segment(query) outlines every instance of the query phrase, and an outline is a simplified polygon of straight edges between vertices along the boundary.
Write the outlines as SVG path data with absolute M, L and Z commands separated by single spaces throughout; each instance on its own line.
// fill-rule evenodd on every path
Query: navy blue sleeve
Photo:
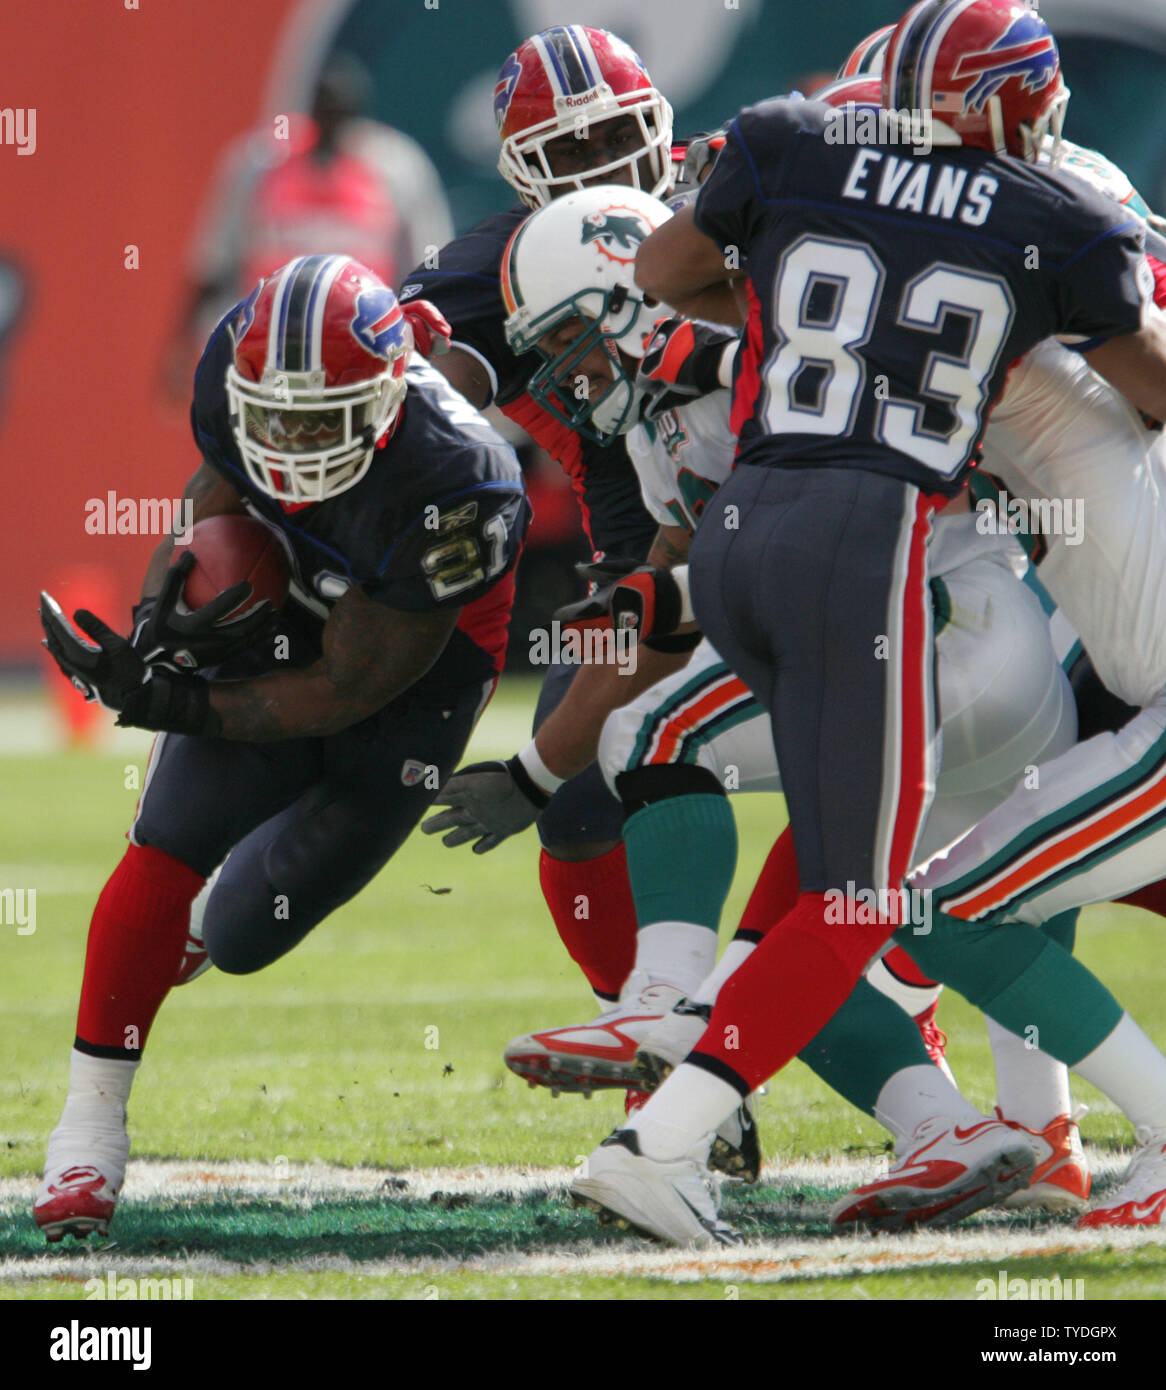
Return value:
M 729 125 L 724 145 L 697 198 L 693 215 L 697 228 L 723 248 L 736 245 L 746 256 L 762 216 L 766 197 L 773 197 L 780 179 L 788 142 L 794 128 L 788 101 L 782 100 L 745 110 Z
M 437 305 L 451 325 L 453 345 L 469 351 L 484 363 L 492 379 L 492 394 L 505 397 L 509 391 L 523 388 L 533 366 L 521 362 L 510 350 L 504 334 L 505 309 L 499 284 L 501 257 L 513 229 L 524 219 L 525 210 L 494 216 L 439 250 L 433 266 L 419 265 L 404 280 L 398 297 L 403 302 L 422 297 Z
M 1077 345 L 1087 350 L 1108 338 L 1137 331 L 1142 325 L 1147 305 L 1152 302 L 1155 280 L 1144 255 L 1145 226 L 1125 209 L 1104 210 L 1111 225 L 1098 227 L 1087 223 L 1085 240 L 1063 265 L 1059 285 L 1061 334 L 1081 335 L 1087 342 Z
M 516 564 L 530 519 L 530 509 L 520 485 L 499 482 L 485 483 L 428 505 L 404 531 L 384 561 L 377 579 L 362 586 L 370 598 L 396 609 L 419 612 L 467 605 L 485 594 Z

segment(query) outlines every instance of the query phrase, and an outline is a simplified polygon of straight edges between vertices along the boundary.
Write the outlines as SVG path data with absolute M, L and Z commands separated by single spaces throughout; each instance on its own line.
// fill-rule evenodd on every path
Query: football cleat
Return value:
M 57 1243 L 67 1234 L 83 1240 L 93 1231 L 106 1236 L 123 1180 L 130 1144 L 125 1125 L 125 1108 L 101 1098 L 89 1096 L 67 1102 L 65 1115 L 49 1139 L 44 1177 L 34 1202 L 34 1219 L 50 1243 Z
M 548 1086 L 554 1094 L 565 1092 L 589 1094 L 595 1090 L 638 1087 L 635 1069 L 636 1047 L 681 996 L 683 991 L 663 983 L 648 986 L 631 1000 L 587 1023 L 523 1035 L 509 1042 L 504 1055 L 506 1066 L 531 1084 Z
M 601 1223 L 633 1230 L 646 1237 L 678 1245 L 738 1245 L 744 1241 L 740 1233 L 719 1218 L 715 1182 L 704 1161 L 708 1136 L 691 1153 L 674 1160 L 653 1160 L 642 1155 L 636 1132 L 622 1129 L 614 1132 L 593 1152 L 569 1190 L 573 1203 L 598 1213 Z
M 713 1006 L 709 1004 L 694 1004 L 683 997 L 648 1035 L 637 1051 L 634 1067 L 639 1083 L 648 1092 L 654 1091 L 693 1048 L 707 1029 Z M 753 1098 L 749 1097 L 717 1130 L 709 1158 L 709 1168 L 748 1183 L 755 1183 L 759 1178 L 762 1160 L 756 1123 Z
M 1017 1210 L 1030 1209 L 1057 1213 L 1080 1212 L 1084 1210 L 1091 1188 L 1091 1175 L 1081 1141 L 1078 1121 L 1088 1107 L 1081 1106 L 1074 1113 L 1057 1116 L 1042 1131 L 1033 1131 L 1016 1122 L 1005 1120 L 998 1107 L 995 1114 L 1019 1133 L 1031 1136 L 1037 1165 L 1028 1185 L 1013 1192 L 1002 1204 L 1007 1208 Z
M 831 1208 L 830 1219 L 834 1225 L 864 1224 L 880 1230 L 895 1231 L 916 1225 L 945 1226 L 1000 1200 L 1029 1181 L 1036 1165 L 1031 1138 L 999 1120 L 985 1120 L 965 1126 L 949 1117 L 936 1117 L 923 1122 L 909 1139 L 902 1141 L 903 1151 L 885 1177 L 855 1189 Z
M 749 1096 L 716 1131 L 708 1162 L 711 1169 L 750 1184 L 759 1180 L 762 1160 L 756 1123 L 753 1097 Z
M 668 1014 L 648 1032 L 636 1051 L 635 1068 L 638 1084 L 648 1091 L 654 1091 L 694 1048 L 708 1027 L 713 1006 L 709 1004 L 694 1004 L 686 998 L 680 998 Z
M 946 1034 L 940 1029 L 935 1020 L 938 1003 L 936 998 L 930 1006 L 914 1017 L 924 1045 L 931 1060 L 954 1086 L 955 1078 L 947 1061 L 945 1051 L 948 1040 Z
M 1083 1228 L 1119 1227 L 1166 1225 L 1166 1129 L 1141 1127 L 1135 1131 L 1139 1146 L 1118 1188 L 1103 1199 L 1102 1204 L 1087 1212 L 1078 1219 L 1077 1226 Z

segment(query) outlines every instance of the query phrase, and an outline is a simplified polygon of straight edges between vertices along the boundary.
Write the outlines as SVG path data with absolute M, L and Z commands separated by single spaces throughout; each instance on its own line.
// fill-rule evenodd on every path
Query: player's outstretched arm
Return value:
M 461 613 L 458 607 L 416 612 L 388 608 L 353 587 L 333 608 L 323 629 L 323 656 L 310 667 L 245 681 L 213 683 L 210 688 L 211 708 L 221 720 L 221 738 L 251 741 L 276 741 L 289 738 L 330 736 L 370 716 L 411 687 L 434 664 L 447 643 Z
M 635 281 L 649 295 L 687 317 L 740 326 L 743 322 L 731 282 L 745 278 L 747 271 L 739 266 L 730 269 L 729 259 L 716 242 L 698 230 L 693 219 L 693 208 L 683 209 L 655 230 L 639 247 L 635 268 Z
M 1112 338 L 1084 354 L 1090 365 L 1126 396 L 1139 409 L 1160 422 L 1166 420 L 1166 314 L 1152 311 L 1141 331 Z

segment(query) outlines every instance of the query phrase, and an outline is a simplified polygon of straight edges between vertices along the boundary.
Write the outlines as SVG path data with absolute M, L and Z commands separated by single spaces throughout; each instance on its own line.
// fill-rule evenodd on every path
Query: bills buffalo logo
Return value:
M 1054 41 L 1042 22 L 1034 16 L 1026 15 L 1016 20 L 989 50 L 962 54 L 954 70 L 955 78 L 977 76 L 977 80 L 964 94 L 964 111 L 982 112 L 990 98 L 1012 77 L 1020 78 L 1023 88 L 1028 91 L 1040 91 L 1054 81 L 1058 68 L 1058 57 Z
M 654 230 L 643 218 L 631 209 L 618 206 L 588 214 L 583 221 L 581 243 L 585 246 L 594 244 L 597 250 L 609 260 L 623 264 L 634 263 L 638 247 Z
M 501 70 L 498 81 L 494 89 L 494 112 L 499 130 L 501 130 L 508 112 L 515 88 L 522 71 L 522 66 L 515 53 L 511 53 Z
M 408 324 L 394 294 L 386 286 L 362 288 L 355 300 L 356 314 L 350 326 L 353 335 L 367 351 L 388 361 L 393 351 L 404 346 Z

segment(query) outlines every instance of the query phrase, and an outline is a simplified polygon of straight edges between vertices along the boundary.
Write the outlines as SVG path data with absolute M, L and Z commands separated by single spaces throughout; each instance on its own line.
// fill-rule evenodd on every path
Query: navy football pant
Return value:
M 925 559 L 933 505 L 917 489 L 899 480 L 856 469 L 774 469 L 741 464 L 705 509 L 689 559 L 696 620 L 715 647 L 769 711 L 795 843 L 802 892 L 898 887 L 911 865 L 912 851 L 934 789 L 935 700 L 932 614 Z
M 461 759 L 487 690 L 477 684 L 440 704 L 407 694 L 368 719 L 331 737 L 256 743 L 160 735 L 155 745 L 130 840 L 167 852 L 205 878 L 226 858 L 224 869 L 207 902 L 203 932 L 212 963 L 231 974 L 258 970 L 290 950 L 315 926 L 369 883 L 406 839 Z

